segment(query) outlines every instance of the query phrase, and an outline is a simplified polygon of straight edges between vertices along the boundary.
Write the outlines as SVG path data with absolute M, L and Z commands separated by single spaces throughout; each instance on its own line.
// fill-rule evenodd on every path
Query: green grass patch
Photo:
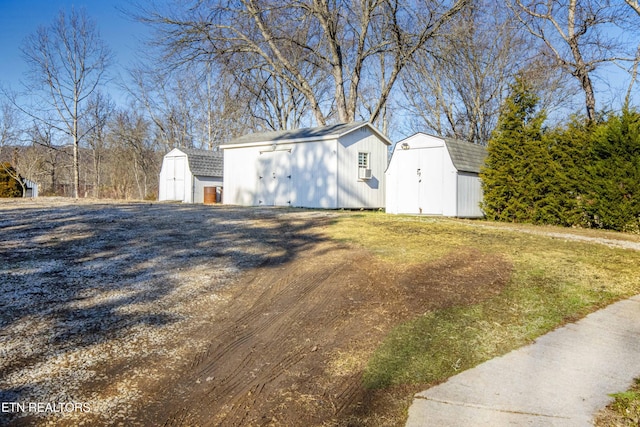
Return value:
M 635 384 L 633 388 L 627 391 L 618 393 L 610 394 L 615 399 L 613 404 L 612 404 L 615 409 L 622 412 L 627 412 L 635 408 L 636 414 L 640 414 L 640 393 L 640 379 L 636 379 Z
M 444 309 L 417 316 L 393 330 L 371 358 L 364 374 L 365 385 L 370 388 L 382 388 L 397 385 L 435 383 L 489 359 L 521 346 L 567 322 L 576 320 L 617 300 L 640 293 L 639 252 L 607 247 L 602 245 L 521 233 L 505 229 L 483 228 L 473 224 L 433 218 L 393 216 L 376 213 L 341 216 L 331 228 L 332 237 L 367 249 L 383 259 L 397 263 L 413 264 L 431 262 L 463 248 L 471 247 L 484 253 L 504 258 L 513 265 L 513 272 L 504 290 L 496 296 L 477 304 Z
M 598 417 L 597 416 L 595 425 L 599 427 L 610 426 L 636 426 L 640 425 L 640 378 L 637 378 L 630 389 L 624 392 L 609 395 L 614 398 L 614 402 L 607 406 L 607 410 Z
M 464 370 L 523 345 L 570 319 L 579 317 L 589 312 L 587 308 L 599 305 L 603 297 L 601 293 L 577 293 L 574 288 L 550 289 L 546 280 L 539 280 L 526 287 L 511 285 L 496 297 L 476 305 L 449 308 L 432 312 L 401 325 L 392 331 L 370 360 L 364 375 L 364 384 L 370 388 L 381 388 L 402 384 L 439 382 L 460 371 Z

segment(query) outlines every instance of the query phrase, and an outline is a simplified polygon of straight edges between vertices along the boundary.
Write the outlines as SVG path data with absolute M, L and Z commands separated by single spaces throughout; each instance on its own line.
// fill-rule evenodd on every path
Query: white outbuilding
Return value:
M 415 214 L 440 215 L 454 217 L 482 217 L 483 213 L 479 206 L 482 200 L 482 191 L 479 173 L 486 157 L 486 147 L 462 141 L 438 137 L 422 133 L 416 134 L 396 143 L 386 174 L 386 203 L 386 212 L 396 214 Z
M 164 156 L 159 179 L 159 201 L 181 201 L 185 203 L 214 203 L 221 200 L 223 181 L 223 159 L 222 152 L 215 151 L 181 148 L 175 148 Z
M 25 188 L 25 192 L 22 197 L 32 198 L 34 198 L 38 197 L 39 191 L 38 192 L 39 187 L 37 183 L 29 179 L 24 178 L 23 181 Z
M 368 122 L 356 122 L 314 128 L 249 134 L 221 146 L 224 154 L 224 179 L 225 187 L 223 203 L 250 206 L 284 206 L 318 208 L 381 208 L 385 206 L 384 172 L 387 166 L 388 148 L 391 144 L 388 138 Z

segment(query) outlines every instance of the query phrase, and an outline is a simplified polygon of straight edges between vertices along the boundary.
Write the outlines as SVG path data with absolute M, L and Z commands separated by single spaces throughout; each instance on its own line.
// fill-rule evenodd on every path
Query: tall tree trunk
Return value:
M 74 198 L 79 199 L 79 181 L 80 183 L 79 174 L 79 144 L 77 132 L 77 119 L 74 119 L 73 152 L 73 190 Z
M 591 79 L 588 72 L 585 71 L 578 74 L 577 76 L 581 82 L 582 88 L 585 94 L 585 100 L 587 119 L 590 122 L 594 122 L 596 115 L 596 102 L 595 95 Z
M 575 63 L 575 70 L 573 73 L 578 79 L 585 94 L 585 102 L 588 122 L 593 122 L 595 119 L 596 104 L 595 95 L 588 69 L 581 51 L 579 44 L 579 34 L 587 31 L 582 29 L 576 33 L 576 14 L 577 0 L 570 0 L 568 14 L 568 34 L 567 43 L 569 44 Z
M 93 152 L 94 177 L 94 184 L 93 195 L 96 199 L 100 197 L 99 191 L 100 185 L 100 155 L 97 151 L 97 149 L 94 149 Z
M 138 157 L 134 156 L 134 174 L 140 200 L 144 198 L 140 195 L 142 194 L 142 190 L 139 177 L 138 168 L 138 163 L 137 158 Z

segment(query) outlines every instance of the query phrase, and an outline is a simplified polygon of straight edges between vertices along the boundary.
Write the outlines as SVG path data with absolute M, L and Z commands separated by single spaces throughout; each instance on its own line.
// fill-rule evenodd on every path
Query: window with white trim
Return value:
M 366 152 L 359 152 L 358 155 L 358 167 L 360 168 L 369 169 L 369 161 L 370 153 Z
M 368 180 L 372 177 L 371 173 L 370 164 L 370 153 L 366 152 L 358 152 L 358 180 Z

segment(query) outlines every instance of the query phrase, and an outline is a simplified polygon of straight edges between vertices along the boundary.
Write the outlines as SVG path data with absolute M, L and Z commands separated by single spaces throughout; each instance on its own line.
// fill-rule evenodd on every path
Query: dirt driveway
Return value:
M 21 425 L 80 425 L 384 425 L 395 391 L 367 391 L 361 384 L 362 372 L 368 357 L 393 325 L 431 309 L 479 300 L 500 290 L 511 266 L 472 250 L 458 252 L 434 263 L 405 266 L 387 264 L 365 251 L 332 241 L 325 231 L 340 214 L 335 212 L 229 208 L 164 204 L 78 202 L 46 199 L 42 201 L 0 202 L 0 401 L 3 405 L 0 424 Z

